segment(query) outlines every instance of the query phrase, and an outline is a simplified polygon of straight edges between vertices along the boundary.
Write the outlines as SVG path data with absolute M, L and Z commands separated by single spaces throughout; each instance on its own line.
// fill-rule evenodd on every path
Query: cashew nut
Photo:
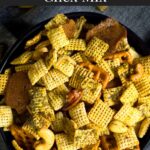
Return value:
M 38 134 L 42 139 L 35 142 L 34 145 L 35 150 L 50 150 L 52 147 L 54 143 L 55 139 L 54 133 L 50 130 L 45 128 L 42 128 L 38 133 Z
M 124 125 L 121 121 L 117 120 L 115 120 L 111 121 L 111 123 L 109 125 L 109 130 L 115 133 L 123 133 L 127 131 L 128 129 L 125 124 Z
M 138 81 L 142 76 L 144 72 L 144 68 L 143 68 L 142 64 L 137 64 L 135 68 L 135 74 L 134 74 L 130 76 L 130 80 L 134 82 Z

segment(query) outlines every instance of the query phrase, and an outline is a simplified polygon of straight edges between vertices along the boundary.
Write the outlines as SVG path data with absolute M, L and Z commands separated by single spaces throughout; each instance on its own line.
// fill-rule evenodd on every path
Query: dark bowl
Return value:
M 45 24 L 51 19 L 49 19 L 40 23 L 33 28 L 21 39 L 17 41 L 7 54 L 5 54 L 5 55 L 1 62 L 0 73 L 2 73 L 4 69 L 10 66 L 10 61 L 16 57 L 20 54 L 21 54 L 23 49 L 24 49 L 24 45 L 26 41 L 37 33 L 42 29 L 44 28 L 44 24 Z M 144 56 L 150 54 L 150 51 L 144 42 L 132 31 L 126 27 L 128 32 L 128 40 L 130 45 L 135 48 L 137 52 Z M 75 19 L 80 17 L 81 16 L 85 16 L 85 17 L 89 23 L 97 24 L 101 21 L 109 17 L 98 13 L 86 12 L 76 12 L 74 13 L 65 14 L 70 18 L 71 18 Z M 12 137 L 10 133 L 8 132 L 3 132 L 2 128 L 1 130 L 0 128 L 0 149 L 5 150 L 11 150 L 13 149 L 11 143 Z M 141 149 L 144 149 L 145 145 L 148 143 L 150 135 L 150 130 L 149 130 L 142 140 L 141 138 L 140 141 L 140 145 Z

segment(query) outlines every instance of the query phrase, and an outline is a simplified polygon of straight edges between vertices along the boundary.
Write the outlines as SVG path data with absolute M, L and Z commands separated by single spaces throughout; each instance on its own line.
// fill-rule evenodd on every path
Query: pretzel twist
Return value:
M 143 68 L 142 64 L 138 63 L 140 64 L 136 64 L 135 70 L 135 74 L 133 74 L 130 76 L 130 80 L 134 82 L 138 81 L 142 76 L 144 72 L 144 68 Z
M 91 64 L 87 62 L 84 62 L 79 65 L 88 69 L 93 72 L 94 72 L 94 80 L 98 81 L 102 83 L 102 84 L 104 90 L 106 88 L 109 81 L 109 75 L 106 71 L 99 67 L 95 65 Z
M 120 52 L 109 55 L 104 57 L 104 60 L 110 60 L 114 59 L 119 58 L 119 59 L 121 63 L 128 62 L 130 64 L 132 64 L 133 60 L 133 59 L 130 53 L 126 51 L 122 52 Z

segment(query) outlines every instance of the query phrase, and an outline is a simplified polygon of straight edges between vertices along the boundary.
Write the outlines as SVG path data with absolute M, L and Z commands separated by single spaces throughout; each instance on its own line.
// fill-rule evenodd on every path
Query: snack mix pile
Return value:
M 66 16 L 62 14 L 58 14 L 46 24 L 41 31 L 32 37 L 25 43 L 24 50 L 20 50 L 22 54 L 10 62 L 10 68 L 5 69 L 2 75 L 0 73 L 0 94 L 3 97 L 0 106 L 0 126 L 6 132 L 10 132 L 12 136 L 12 145 L 17 150 L 96 150 L 140 150 L 139 138 L 143 138 L 149 128 L 150 122 L 150 56 L 141 56 L 129 45 L 127 37 L 127 30 L 119 23 L 115 19 L 108 18 L 102 21 L 97 25 L 88 23 L 84 15 L 77 19 L 70 19 Z

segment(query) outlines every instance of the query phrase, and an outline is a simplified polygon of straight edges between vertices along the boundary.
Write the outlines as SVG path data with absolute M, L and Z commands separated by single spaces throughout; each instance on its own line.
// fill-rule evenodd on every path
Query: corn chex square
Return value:
M 64 85 L 61 85 L 51 91 L 48 92 L 49 102 L 51 106 L 52 106 L 55 111 L 57 111 L 63 107 L 65 103 L 66 99 L 66 95 L 69 91 L 67 87 L 63 84 Z
M 31 51 L 27 51 L 25 52 L 18 57 L 16 58 L 12 61 L 11 62 L 12 65 L 19 65 L 28 63 L 32 56 L 32 52 Z
M 33 64 L 31 68 L 30 68 L 28 72 L 28 76 L 32 85 L 34 85 L 39 81 L 41 77 L 45 75 L 48 71 L 42 59 L 39 60 Z
M 139 121 L 143 118 L 143 113 L 136 108 L 133 107 L 129 104 L 124 104 L 116 114 L 114 117 L 114 119 L 122 121 L 123 123 L 129 126 L 133 126 Z
M 70 39 L 69 42 L 69 44 L 63 48 L 66 50 L 73 51 L 85 51 L 86 49 L 86 42 L 82 39 Z
M 93 104 L 100 94 L 102 88 L 102 84 L 94 80 L 89 78 L 85 78 L 81 84 L 82 88 L 83 88 L 82 95 L 82 99 L 85 103 L 86 102 L 90 104 Z M 86 85 L 83 85 L 84 84 Z
M 86 111 L 84 102 L 82 102 L 78 104 L 74 107 L 69 110 L 69 114 L 72 119 L 74 120 L 78 127 L 79 128 L 84 126 L 88 124 L 89 123 L 89 119 L 88 119 Z
M 63 14 L 58 14 L 48 22 L 45 26 L 46 29 L 49 30 L 52 28 L 59 26 L 57 25 L 62 25 L 66 23 L 67 19 L 68 19 L 67 16 L 66 16 Z
M 64 123 L 63 125 L 64 121 L 63 123 L 64 117 L 64 116 L 62 112 L 57 112 L 55 115 L 55 120 L 52 122 L 51 127 L 53 131 L 58 132 L 62 132 L 64 128 Z
M 50 91 L 59 86 L 68 81 L 68 77 L 58 70 L 57 69 L 53 69 L 49 71 L 46 75 L 42 77 L 42 81 L 43 81 L 46 87 L 46 89 Z
M 26 65 L 21 65 L 15 66 L 15 70 L 16 72 L 23 71 L 27 71 L 31 68 L 32 64 L 24 64 Z
M 71 57 L 67 56 L 63 56 L 59 58 L 57 62 L 54 66 L 54 68 L 58 69 L 60 71 L 65 74 L 65 75 L 69 77 L 72 76 L 74 69 L 74 67 L 76 63 Z
M 69 41 L 66 35 L 62 26 L 60 25 L 59 27 L 49 30 L 47 34 L 49 40 L 52 45 L 53 49 L 58 50 L 61 48 L 62 48 L 70 43 L 69 42 Z
M 58 149 L 59 150 L 76 150 L 76 148 L 73 142 L 67 134 L 61 133 L 60 134 L 56 134 L 55 137 L 56 141 L 56 145 Z
M 7 106 L 0 106 L 0 127 L 8 127 L 13 124 L 13 115 L 11 107 Z
M 103 95 L 104 101 L 107 105 L 108 103 L 108 106 L 112 106 L 118 104 L 119 102 L 119 98 L 122 93 L 122 86 L 119 86 L 117 87 L 105 89 L 103 91 Z
M 97 143 L 98 139 L 98 137 L 95 131 L 96 130 L 91 129 L 87 129 L 83 130 L 79 129 L 75 131 L 75 135 L 74 139 L 75 137 L 74 141 L 76 142 L 74 142 L 76 146 L 77 149 L 83 148 L 89 145 Z
M 100 61 L 107 50 L 108 50 L 109 46 L 108 44 L 96 37 L 93 37 L 95 38 L 91 38 L 93 39 L 88 43 L 87 48 L 84 53 L 88 58 L 98 63 L 99 61 L 100 63 Z
M 0 95 L 3 95 L 5 90 L 8 79 L 9 76 L 6 74 L 0 74 Z
M 123 92 L 120 98 L 120 100 L 123 104 L 130 103 L 128 104 L 132 105 L 137 101 L 139 94 L 133 83 L 128 83 L 127 87 Z
M 140 96 L 142 97 L 147 96 L 150 94 L 150 76 L 146 74 L 144 74 L 140 79 L 139 81 L 135 83 L 135 86 L 138 91 Z
M 102 128 L 95 124 L 91 122 L 91 124 L 90 122 L 87 126 L 88 129 L 92 129 L 95 130 L 98 137 L 101 136 L 105 135 L 109 135 L 110 133 L 108 128 Z
M 114 74 L 107 62 L 103 59 L 101 59 L 99 63 L 98 61 L 98 66 L 104 70 L 109 74 L 109 80 L 110 82 L 113 78 L 114 80 Z
M 77 89 L 81 89 L 81 84 L 83 80 L 87 77 L 92 78 L 94 74 L 92 74 L 94 73 L 85 68 L 78 65 L 76 65 L 72 76 L 71 77 L 69 81 L 69 85 L 72 87 Z
M 139 143 L 138 139 L 134 130 L 134 128 L 130 127 L 127 132 L 123 133 L 115 133 L 114 136 L 116 140 L 118 148 L 121 150 L 136 146 L 136 145 L 140 144 Z
M 89 120 L 99 126 L 103 128 L 107 128 L 107 126 L 111 120 L 114 114 L 114 111 L 105 103 L 101 100 L 97 100 L 94 105 L 89 112 L 88 115 Z

